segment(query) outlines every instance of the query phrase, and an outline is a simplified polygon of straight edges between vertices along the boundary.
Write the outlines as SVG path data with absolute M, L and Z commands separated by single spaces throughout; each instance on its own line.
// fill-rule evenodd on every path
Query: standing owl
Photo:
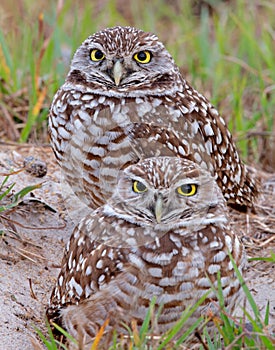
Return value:
M 122 323 L 130 325 L 132 320 L 136 320 L 138 327 L 142 324 L 152 298 L 156 296 L 156 307 L 162 307 L 157 323 L 157 332 L 161 334 L 169 329 L 178 320 L 185 309 L 199 300 L 211 287 L 212 282 L 217 287 L 217 274 L 220 273 L 221 281 L 225 302 L 228 312 L 233 312 L 241 298 L 241 287 L 235 273 L 229 255 L 230 251 L 241 273 L 245 265 L 245 256 L 243 247 L 237 237 L 230 228 L 227 217 L 225 200 L 214 178 L 206 171 L 193 162 L 182 158 L 172 157 L 157 157 L 145 159 L 120 171 L 116 188 L 108 202 L 85 217 L 75 229 L 66 248 L 62 263 L 62 267 L 52 294 L 47 312 L 48 319 L 59 323 L 64 327 L 84 346 L 89 344 L 106 319 L 110 320 L 104 335 L 112 337 L 112 332 L 127 333 Z M 209 309 L 213 313 L 217 312 L 217 297 L 212 291 L 204 303 L 199 307 L 187 322 L 186 328 L 202 315 L 206 316 Z
M 227 202 L 242 208 L 251 207 L 257 194 L 257 181 L 249 174 L 247 169 L 240 159 L 230 133 L 222 117 L 206 98 L 191 87 L 181 75 L 171 56 L 155 35 L 133 28 L 119 26 L 103 30 L 89 37 L 83 42 L 74 55 L 66 81 L 54 96 L 49 115 L 49 129 L 51 141 L 56 157 L 60 164 L 67 180 L 77 195 L 83 198 L 90 207 L 97 208 L 108 200 L 112 195 L 119 171 L 129 165 L 151 156 L 174 156 L 188 158 L 210 171 L 215 178 Z

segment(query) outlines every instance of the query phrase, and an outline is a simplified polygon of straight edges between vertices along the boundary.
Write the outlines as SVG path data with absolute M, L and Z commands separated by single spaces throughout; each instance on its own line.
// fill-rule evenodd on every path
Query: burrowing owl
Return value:
M 102 205 L 112 194 L 118 171 L 127 165 L 135 163 L 144 158 L 155 156 L 185 156 L 209 170 L 215 178 L 227 201 L 238 206 L 250 207 L 257 192 L 256 181 L 252 179 L 245 166 L 240 159 L 230 133 L 222 117 L 206 98 L 191 87 L 181 75 L 171 56 L 155 35 L 129 27 L 115 27 L 103 30 L 89 37 L 83 42 L 74 55 L 66 81 L 55 95 L 49 114 L 49 128 L 51 140 L 55 154 L 63 169 L 68 181 L 78 196 L 82 196 L 93 209 Z
M 129 166 L 119 173 L 117 188 L 108 202 L 85 217 L 74 231 L 66 248 L 62 263 L 62 268 L 53 291 L 47 313 L 49 319 L 59 322 L 73 335 L 83 343 L 89 343 L 106 319 L 109 319 L 109 325 L 106 329 L 107 333 L 116 329 L 118 333 L 126 331 L 121 322 L 129 324 L 134 318 L 139 326 L 144 319 L 151 299 L 156 296 L 156 306 L 163 306 L 158 321 L 158 332 L 163 333 L 178 320 L 186 307 L 193 304 L 210 289 L 211 283 L 217 286 L 217 275 L 219 270 L 226 306 L 229 312 L 233 312 L 241 295 L 239 282 L 235 274 L 228 252 L 230 251 L 241 272 L 245 264 L 245 256 L 243 248 L 237 237 L 230 229 L 226 213 L 226 205 L 222 194 L 213 177 L 195 163 L 185 159 L 174 157 L 154 157 Z M 214 313 L 217 307 L 216 296 L 212 292 L 205 301 L 188 321 L 187 326 L 196 319 L 210 310 Z

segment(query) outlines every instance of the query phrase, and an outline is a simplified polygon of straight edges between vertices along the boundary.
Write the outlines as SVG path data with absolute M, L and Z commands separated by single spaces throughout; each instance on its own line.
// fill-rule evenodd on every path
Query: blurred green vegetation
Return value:
M 208 97 L 225 118 L 243 156 L 246 160 L 265 162 L 269 154 L 274 154 L 275 141 L 270 142 L 271 136 L 275 131 L 274 111 L 275 103 L 275 52 L 274 48 L 275 36 L 275 3 L 270 1 L 244 0 L 181 1 L 157 0 L 148 1 L 98 0 L 71 1 L 73 0 L 44 1 L 18 0 L 15 7 L 14 1 L 2 0 L 0 6 L 0 116 L 4 126 L 0 127 L 0 136 L 13 140 L 47 142 L 47 113 L 54 93 L 63 82 L 69 68 L 69 64 L 72 54 L 85 38 L 99 29 L 116 25 L 131 25 L 157 34 L 174 57 L 184 76 L 195 88 Z

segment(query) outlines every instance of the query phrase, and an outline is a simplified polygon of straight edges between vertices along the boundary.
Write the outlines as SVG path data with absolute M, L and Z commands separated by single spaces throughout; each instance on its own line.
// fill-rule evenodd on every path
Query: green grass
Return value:
M 270 257 L 259 257 L 249 258 L 249 261 L 262 261 L 266 262 L 275 263 L 275 252 L 270 251 Z
M 123 350 L 126 343 L 128 349 L 137 350 L 158 350 L 169 349 L 173 350 L 186 349 L 191 346 L 188 342 L 189 336 L 196 333 L 202 344 L 199 348 L 201 350 L 205 349 L 212 350 L 224 349 L 229 350 L 242 350 L 240 349 L 255 350 L 260 349 L 273 350 L 275 345 L 275 334 L 271 334 L 268 330 L 269 322 L 269 303 L 267 303 L 263 319 L 254 299 L 245 283 L 243 278 L 232 258 L 231 259 L 232 263 L 245 295 L 246 303 L 251 307 L 252 313 L 247 312 L 246 307 L 243 307 L 243 317 L 239 318 L 233 317 L 227 312 L 222 291 L 221 280 L 219 276 L 217 287 L 211 286 L 217 296 L 220 312 L 211 318 L 215 328 L 213 334 L 210 335 L 206 326 L 210 319 L 200 318 L 189 328 L 182 330 L 188 320 L 194 312 L 204 301 L 210 293 L 206 293 L 195 305 L 191 306 L 184 311 L 179 321 L 167 332 L 160 336 L 158 340 L 151 340 L 149 335 L 153 333 L 154 326 L 157 322 L 158 316 L 161 310 L 155 310 L 155 299 L 153 298 L 146 316 L 142 325 L 139 330 L 134 321 L 130 326 L 124 325 L 129 335 L 128 340 L 122 342 L 114 333 L 113 343 L 108 350 Z M 45 336 L 40 330 L 36 329 L 38 335 L 48 350 L 57 350 L 59 345 L 63 349 L 67 349 L 64 344 L 60 345 L 54 338 L 51 329 L 47 323 L 48 335 Z M 91 346 L 91 350 L 101 349 L 102 345 L 100 341 L 106 325 L 104 325 L 95 338 L 94 342 Z M 77 343 L 68 333 L 58 326 L 54 325 L 65 337 L 77 344 Z
M 140 1 L 129 1 L 122 6 L 116 1 L 109 1 L 106 6 L 99 6 L 100 2 L 84 0 L 80 3 L 69 0 L 64 1 L 63 6 L 58 6 L 63 2 L 48 1 L 46 6 L 44 2 L 33 2 L 25 0 L 19 0 L 20 6 L 12 12 L 10 22 L 5 22 L 5 15 L 0 22 L 0 91 L 1 103 L 8 111 L 18 126 L 21 141 L 33 140 L 42 142 L 46 140 L 46 129 L 48 108 L 55 92 L 62 83 L 67 73 L 71 55 L 86 37 L 99 29 L 119 24 L 136 26 L 145 30 L 155 32 L 166 45 L 187 78 L 199 91 L 207 95 L 212 102 L 219 108 L 237 141 L 238 146 L 245 159 L 252 151 L 253 160 L 257 159 L 256 155 L 260 153 L 257 135 L 248 140 L 247 136 L 250 131 L 262 132 L 267 131 L 271 133 L 274 127 L 275 87 L 275 56 L 273 30 L 275 23 L 275 3 L 268 1 L 242 0 L 225 2 L 214 0 L 207 2 L 213 5 L 211 10 L 205 5 L 199 9 L 194 6 L 195 1 L 179 1 L 171 5 L 166 0 Z M 27 108 L 21 113 L 12 112 L 17 102 L 9 97 L 23 89 Z M 9 8 L 9 1 L 3 0 L 3 9 Z
M 6 227 L 6 222 L 10 219 L 5 216 L 12 210 L 16 209 L 17 206 L 23 201 L 25 196 L 36 189 L 41 188 L 42 183 L 33 185 L 26 186 L 14 193 L 14 186 L 17 184 L 14 182 L 10 183 L 10 177 L 23 170 L 18 171 L 10 172 L 10 174 L 0 174 L 0 189 L 0 222 L 3 226 L 3 229 L 0 229 L 0 237 L 4 237 L 8 230 Z M 3 181 L 1 178 L 2 175 Z
M 26 186 L 20 190 L 15 193 L 12 194 L 12 190 L 14 187 L 16 183 L 15 183 L 8 184 L 9 177 L 18 172 L 14 172 L 9 175 L 5 176 L 1 184 L 0 185 L 0 214 L 3 213 L 7 212 L 15 207 L 23 200 L 26 195 L 36 189 L 40 188 L 43 184 L 38 184 Z
M 54 350 L 67 349 L 67 347 L 63 344 L 54 338 L 53 332 L 48 322 L 46 323 L 47 331 L 48 332 L 47 337 L 46 337 L 41 330 L 36 327 L 34 327 L 36 332 L 43 343 L 46 347 L 47 350 Z M 69 334 L 63 329 L 57 325 L 55 325 L 56 329 L 66 338 L 64 339 L 70 340 L 73 344 L 77 344 L 77 341 Z

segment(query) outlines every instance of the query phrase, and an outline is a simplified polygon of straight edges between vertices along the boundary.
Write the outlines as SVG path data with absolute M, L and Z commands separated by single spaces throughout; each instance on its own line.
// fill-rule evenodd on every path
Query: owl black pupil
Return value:
M 98 59 L 98 60 L 103 58 L 103 53 L 99 50 L 97 50 L 94 55 L 95 58 Z
M 141 51 L 142 52 L 139 52 L 137 56 L 140 61 L 142 61 L 146 60 L 147 56 L 145 52 Z
M 183 185 L 182 184 L 181 189 L 183 193 L 187 193 L 187 194 L 191 192 L 192 190 L 192 186 L 189 184 L 185 184 L 187 185 Z
M 142 192 L 146 190 L 146 186 L 142 183 L 140 182 L 136 182 L 136 189 L 140 192 Z

